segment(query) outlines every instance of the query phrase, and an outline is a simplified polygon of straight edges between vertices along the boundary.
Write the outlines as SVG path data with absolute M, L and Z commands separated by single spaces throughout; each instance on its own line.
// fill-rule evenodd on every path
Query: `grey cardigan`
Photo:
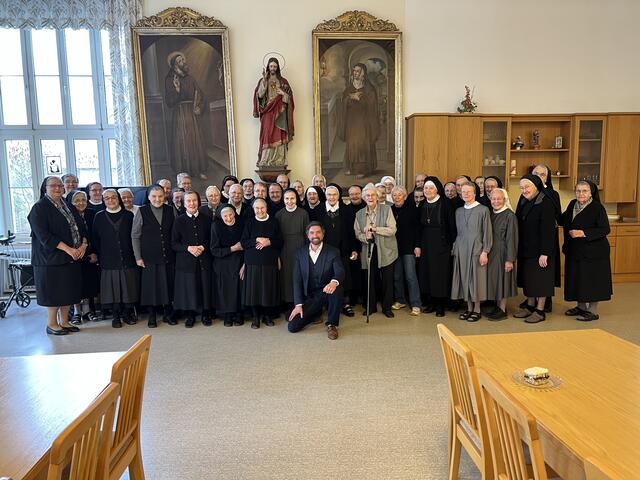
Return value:
M 396 222 L 390 206 L 382 204 L 376 205 L 376 222 L 375 243 L 379 268 L 391 265 L 398 257 L 398 249 L 396 237 Z M 362 242 L 361 261 L 363 270 L 367 268 L 367 241 L 364 231 L 367 224 L 367 220 L 366 215 L 367 209 L 366 207 L 359 210 L 356 214 L 356 218 L 354 224 L 355 233 L 358 240 Z

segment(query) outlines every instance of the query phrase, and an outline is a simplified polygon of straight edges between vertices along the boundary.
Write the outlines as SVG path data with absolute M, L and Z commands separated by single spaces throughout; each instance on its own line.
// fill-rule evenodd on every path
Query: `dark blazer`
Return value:
M 324 242 L 339 249 L 342 257 L 350 257 L 352 251 L 361 251 L 361 244 L 357 239 L 355 235 L 354 225 L 355 217 L 352 210 L 347 209 L 346 205 L 341 204 L 339 208 L 339 216 L 332 218 L 329 216 L 326 209 L 326 205 L 321 205 L 315 208 L 321 208 L 318 220 L 325 226 L 325 233 Z
M 305 299 L 309 297 L 310 293 L 308 290 L 309 278 L 309 245 L 304 245 L 297 250 L 294 257 L 293 283 L 294 305 L 303 304 Z M 342 284 L 345 277 L 345 272 L 341 260 L 340 251 L 336 248 L 326 243 L 323 243 L 322 250 L 315 265 L 320 268 L 322 273 L 320 278 L 322 287 L 334 279 Z
M 136 267 L 136 263 L 132 245 L 131 234 L 133 219 L 133 214 L 129 211 L 122 209 L 122 220 L 118 231 L 116 233 L 107 216 L 108 212 L 104 210 L 97 213 L 94 219 L 92 230 L 93 250 L 98 254 L 100 266 L 104 269 L 111 270 L 116 270 Z
M 573 219 L 573 211 L 576 200 L 572 200 L 565 211 L 562 216 L 562 220 L 564 239 L 563 251 L 567 257 L 571 257 L 575 259 L 601 260 L 610 258 L 610 248 L 607 236 L 610 232 L 610 227 L 605 208 L 598 202 L 594 201 L 583 209 L 584 210 Z M 572 238 L 569 234 L 569 230 L 583 230 L 586 236 L 583 238 Z
M 32 265 L 41 266 L 61 265 L 74 262 L 72 258 L 66 253 L 56 247 L 61 241 L 69 246 L 73 246 L 71 230 L 66 219 L 47 198 L 42 198 L 34 204 L 27 218 L 31 226 L 32 252 Z M 80 236 L 88 239 L 88 233 L 85 227 L 85 223 L 74 207 L 70 208 L 80 232 Z
M 199 265 L 202 270 L 211 270 L 210 234 L 211 236 L 211 219 L 205 215 L 198 214 L 197 218 L 190 217 L 185 213 L 176 218 L 173 225 L 172 236 L 172 247 L 176 254 L 176 270 L 178 271 L 194 273 Z M 204 253 L 197 257 L 188 252 L 188 247 L 200 245 L 205 247 Z

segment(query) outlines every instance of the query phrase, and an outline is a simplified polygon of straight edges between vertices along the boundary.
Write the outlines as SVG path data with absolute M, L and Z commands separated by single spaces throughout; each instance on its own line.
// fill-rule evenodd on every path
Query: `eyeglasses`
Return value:
M 49 188 L 59 188 L 61 189 L 65 187 L 61 184 L 49 184 L 45 186 Z

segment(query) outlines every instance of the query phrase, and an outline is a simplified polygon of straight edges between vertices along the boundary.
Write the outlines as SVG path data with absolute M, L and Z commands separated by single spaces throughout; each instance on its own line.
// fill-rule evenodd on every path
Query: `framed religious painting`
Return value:
M 175 187 L 177 173 L 190 173 L 195 191 L 203 193 L 207 185 L 219 185 L 225 175 L 237 173 L 228 33 L 228 28 L 215 18 L 203 16 L 188 8 L 169 8 L 156 15 L 141 19 L 133 29 L 133 49 L 142 156 L 145 182 L 149 184 L 163 178 L 169 179 Z
M 401 33 L 394 24 L 361 11 L 349 11 L 332 20 L 322 22 L 312 31 L 313 57 L 314 115 L 316 171 L 325 175 L 328 183 L 335 182 L 344 187 L 355 183 L 363 185 L 369 182 L 378 183 L 383 175 L 393 175 L 399 185 L 403 182 L 402 148 L 403 144 Z

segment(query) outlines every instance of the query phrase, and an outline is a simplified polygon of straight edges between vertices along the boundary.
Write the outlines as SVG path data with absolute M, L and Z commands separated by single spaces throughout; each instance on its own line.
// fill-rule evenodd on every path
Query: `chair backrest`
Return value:
M 113 442 L 110 451 L 111 462 L 125 451 L 139 433 L 140 418 L 148 358 L 151 342 L 151 335 L 144 335 L 113 365 L 111 381 L 121 384 L 120 400 L 118 406 Z
M 54 441 L 50 450 L 50 461 L 47 480 L 61 480 L 68 464 L 69 454 L 71 454 L 71 462 L 68 480 L 103 480 L 107 473 L 101 460 L 107 457 L 112 431 L 115 408 L 120 390 L 119 384 L 111 382 L 98 396 L 83 413 L 68 426 Z
M 486 432 L 484 426 L 484 417 L 482 413 L 482 405 L 479 392 L 476 369 L 471 351 L 460 339 L 443 324 L 438 324 L 437 327 L 448 377 L 451 404 L 455 421 L 462 419 L 481 443 L 480 447 L 485 448 L 483 444 L 486 437 Z
M 530 474 L 523 448 L 523 442 L 528 446 L 534 480 L 547 480 L 546 468 L 538 433 L 536 420 L 519 401 L 507 392 L 484 370 L 478 369 L 478 377 L 491 447 L 495 476 L 496 480 L 530 480 Z

